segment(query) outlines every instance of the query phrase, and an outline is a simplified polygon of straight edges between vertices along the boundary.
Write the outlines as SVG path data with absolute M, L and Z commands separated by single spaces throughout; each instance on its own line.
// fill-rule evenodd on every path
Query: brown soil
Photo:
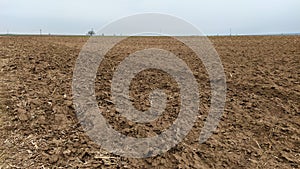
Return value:
M 98 70 L 96 85 L 96 95 L 99 107 L 111 125 L 117 130 L 124 134 L 134 137 L 146 137 L 158 134 L 169 126 L 177 116 L 179 103 L 178 92 L 178 87 L 172 78 L 163 72 L 152 70 L 142 72 L 132 81 L 130 94 L 137 109 L 146 110 L 149 106 L 148 96 L 151 90 L 157 88 L 164 89 L 168 95 L 167 108 L 163 115 L 152 123 L 138 124 L 128 121 L 116 111 L 110 99 L 110 81 L 114 69 L 122 59 L 132 52 L 148 47 L 160 47 L 171 51 L 187 62 L 199 83 L 201 101 L 199 117 L 195 124 L 193 129 L 183 141 L 167 152 L 155 157 L 139 159 L 120 157 L 107 152 L 88 138 L 84 132 L 76 117 L 72 102 L 71 86 L 74 64 L 83 44 L 88 40 L 84 37 L 66 37 L 10 36 L 0 38 L 0 78 L 1 82 L 0 89 L 0 168 L 50 168 L 54 167 L 69 168 L 241 168 L 300 168 L 300 36 L 255 36 L 233 37 L 214 37 L 210 38 L 219 54 L 224 66 L 227 82 L 227 99 L 224 114 L 218 128 L 207 142 L 199 145 L 198 138 L 209 109 L 210 93 L 210 88 L 207 74 L 200 61 L 194 59 L 192 54 L 179 43 L 171 42 L 167 37 L 144 37 L 132 38 L 121 44 L 113 51 L 107 55 L 107 59 Z

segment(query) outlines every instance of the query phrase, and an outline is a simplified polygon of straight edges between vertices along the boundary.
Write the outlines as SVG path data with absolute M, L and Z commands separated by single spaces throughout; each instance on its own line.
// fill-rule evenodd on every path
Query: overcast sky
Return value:
M 56 0 L 0 0 L 0 34 L 7 33 L 38 33 L 41 28 L 43 33 L 60 34 L 85 34 L 89 29 L 94 28 L 95 30 L 99 29 L 104 25 L 123 17 L 139 13 L 148 12 L 154 12 L 168 14 L 179 17 L 189 22 L 199 28 L 203 33 L 208 35 L 223 34 L 229 34 L 230 29 L 232 29 L 232 34 L 263 34 L 286 33 L 300 33 L 300 0 L 204 0 L 123 0 Z

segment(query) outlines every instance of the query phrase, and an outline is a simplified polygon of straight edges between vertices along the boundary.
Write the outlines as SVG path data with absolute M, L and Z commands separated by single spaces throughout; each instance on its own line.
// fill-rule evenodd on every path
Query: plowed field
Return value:
M 227 85 L 227 96 L 225 110 L 217 129 L 205 143 L 199 144 L 199 136 L 210 106 L 210 86 L 206 71 L 200 61 L 194 61 L 191 55 L 178 43 L 170 43 L 166 37 L 137 37 L 129 39 L 108 55 L 108 59 L 99 68 L 96 80 L 96 96 L 100 110 L 107 119 L 108 123 L 118 131 L 126 135 L 134 137 L 146 137 L 158 134 L 169 126 L 176 119 L 178 111 L 178 87 L 172 78 L 163 72 L 152 70 L 142 72 L 132 81 L 130 94 L 136 108 L 140 110 L 146 110 L 150 104 L 148 98 L 150 91 L 156 88 L 164 89 L 170 97 L 167 103 L 168 111 L 152 123 L 138 124 L 127 120 L 118 113 L 110 99 L 110 85 L 113 72 L 119 61 L 133 51 L 153 46 L 165 48 L 189 62 L 199 86 L 200 94 L 200 105 L 199 117 L 196 121 L 193 128 L 182 142 L 165 153 L 155 157 L 140 159 L 122 157 L 109 153 L 91 140 L 84 132 L 75 114 L 72 99 L 72 79 L 75 62 L 82 47 L 89 38 L 82 37 L 27 36 L 1 36 L 0 41 L 0 81 L 0 168 L 50 168 L 54 167 L 69 168 L 220 168 L 300 168 L 300 36 L 251 36 L 209 37 L 220 56 L 225 70 Z M 115 37 L 103 37 L 104 40 Z

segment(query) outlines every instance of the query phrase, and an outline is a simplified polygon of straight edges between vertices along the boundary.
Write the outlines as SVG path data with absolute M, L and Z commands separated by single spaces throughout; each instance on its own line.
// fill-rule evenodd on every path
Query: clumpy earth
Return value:
M 96 79 L 95 88 L 98 106 L 110 125 L 116 130 L 126 135 L 139 138 L 153 136 L 168 128 L 176 118 L 179 110 L 180 100 L 178 85 L 167 73 L 156 70 L 141 71 L 133 80 L 130 87 L 130 96 L 135 107 L 139 110 L 146 110 L 150 107 L 149 94 L 154 89 L 165 90 L 168 98 L 165 112 L 157 119 L 150 123 L 140 124 L 132 122 L 121 116 L 111 101 L 110 86 L 113 72 L 119 63 L 129 54 L 135 51 L 150 47 L 165 48 L 184 60 L 191 69 L 199 85 L 200 96 L 199 115 L 192 129 L 184 140 L 167 152 L 154 157 L 140 159 L 121 157 L 110 153 L 94 142 L 86 135 L 76 116 L 72 100 L 72 79 L 75 62 L 83 45 L 87 42 L 88 37 L 22 36 L 1 36 L 0 42 L 0 168 L 143 168 L 300 168 L 300 36 L 251 36 L 209 37 L 220 57 L 224 67 L 227 83 L 227 98 L 224 113 L 216 131 L 205 143 L 199 144 L 199 136 L 210 107 L 210 85 L 207 73 L 201 61 L 196 59 L 191 52 L 180 43 L 173 41 L 166 37 L 138 37 L 130 38 L 119 44 L 107 54 L 106 59 L 99 67 Z M 102 37 L 106 40 L 115 37 Z M 198 37 L 188 37 L 192 39 Z

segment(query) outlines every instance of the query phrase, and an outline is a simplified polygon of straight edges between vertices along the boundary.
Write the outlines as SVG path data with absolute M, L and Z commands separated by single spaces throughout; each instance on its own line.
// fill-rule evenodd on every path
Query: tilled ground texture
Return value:
M 0 84 L 0 168 L 34 168 L 43 167 L 50 168 L 54 167 L 69 168 L 261 168 L 300 168 L 300 36 L 275 36 L 209 37 L 219 54 L 223 64 L 227 80 L 227 97 L 225 110 L 217 129 L 212 136 L 204 144 L 199 144 L 198 139 L 210 106 L 210 88 L 208 76 L 201 62 L 195 58 L 191 52 L 180 43 L 172 41 L 166 37 L 138 37 L 130 38 L 116 46 L 114 50 L 107 54 L 106 59 L 99 67 L 95 85 L 96 96 L 100 110 L 107 119 L 108 123 L 116 130 L 131 137 L 147 137 L 159 134 L 170 126 L 178 115 L 180 99 L 178 86 L 172 77 L 161 71 L 151 70 L 141 72 L 132 82 L 130 88 L 130 96 L 135 107 L 140 110 L 147 110 L 150 104 L 149 99 L 149 93 L 154 89 L 164 89 L 168 95 L 166 110 L 161 117 L 150 123 L 138 124 L 127 120 L 115 109 L 110 97 L 110 88 L 112 75 L 117 65 L 129 54 L 135 51 L 150 47 L 164 48 L 172 52 L 185 61 L 192 71 L 199 85 L 200 94 L 199 117 L 196 121 L 193 128 L 182 142 L 165 153 L 155 157 L 140 159 L 121 157 L 107 152 L 89 138 L 84 132 L 76 117 L 75 111 L 72 103 L 72 79 L 75 62 L 82 47 L 88 39 L 84 37 L 72 37 L 6 36 L 0 38 Z M 104 41 L 114 37 L 103 37 Z

